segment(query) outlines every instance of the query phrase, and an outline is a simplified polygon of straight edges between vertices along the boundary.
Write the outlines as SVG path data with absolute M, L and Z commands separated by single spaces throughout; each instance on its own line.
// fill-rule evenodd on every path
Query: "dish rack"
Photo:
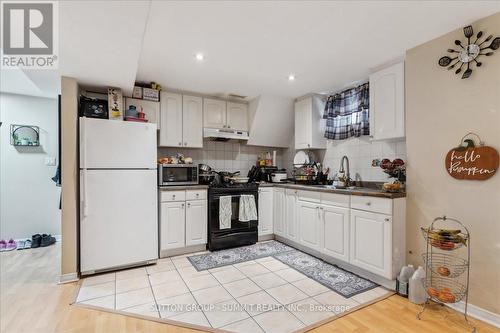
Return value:
M 469 279 L 470 269 L 470 234 L 468 230 L 461 222 L 456 219 L 445 216 L 435 218 L 428 228 L 422 228 L 422 232 L 423 236 L 426 241 L 426 252 L 422 254 L 426 272 L 425 287 L 429 298 L 417 315 L 417 319 L 420 320 L 423 313 L 430 304 L 429 299 L 441 305 L 457 303 L 464 300 L 465 304 L 464 313 L 464 317 L 468 325 L 472 328 L 472 332 L 476 333 L 476 328 L 472 325 L 467 316 Z M 438 226 L 446 222 L 449 222 L 446 227 L 439 228 Z

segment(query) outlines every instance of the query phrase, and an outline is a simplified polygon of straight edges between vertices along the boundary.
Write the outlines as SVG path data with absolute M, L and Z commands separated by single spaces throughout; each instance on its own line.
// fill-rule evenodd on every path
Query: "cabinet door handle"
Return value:
M 228 124 L 227 128 L 231 128 L 230 124 L 229 126 Z
M 371 206 L 371 202 L 367 202 L 366 204 L 367 206 Z
M 184 146 L 187 146 L 187 142 L 184 142 Z
M 385 221 L 388 222 L 391 220 L 389 218 L 385 218 Z
M 187 203 L 187 206 L 190 207 L 192 205 L 189 203 Z
M 178 145 L 181 146 L 182 146 L 182 142 L 179 142 Z
M 181 207 L 184 208 L 185 206 L 185 204 L 182 204 Z
M 194 194 L 197 196 L 195 197 L 199 197 L 199 193 Z

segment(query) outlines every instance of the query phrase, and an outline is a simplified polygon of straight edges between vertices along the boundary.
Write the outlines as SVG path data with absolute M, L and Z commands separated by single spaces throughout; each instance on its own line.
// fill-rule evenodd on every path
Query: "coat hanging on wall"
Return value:
M 473 71 L 472 66 L 474 63 L 477 69 L 483 64 L 478 60 L 482 56 L 490 56 L 494 54 L 493 50 L 497 50 L 500 46 L 500 37 L 496 37 L 492 41 L 493 35 L 489 35 L 485 39 L 481 41 L 483 37 L 483 31 L 479 31 L 475 37 L 472 26 L 467 26 L 463 28 L 464 34 L 468 41 L 462 43 L 460 40 L 455 40 L 454 44 L 459 48 L 455 49 L 448 49 L 447 52 L 451 53 L 455 57 L 445 56 L 441 57 L 438 62 L 440 66 L 445 67 L 449 70 L 456 68 L 455 74 L 461 74 L 463 66 L 466 66 L 461 78 L 465 79 L 470 77 Z M 475 38 L 472 42 L 471 40 Z
M 447 154 L 445 160 L 445 166 L 448 173 L 454 178 L 462 180 L 485 180 L 493 176 L 499 168 L 499 155 L 496 149 L 492 147 L 485 146 L 477 134 L 473 133 L 467 133 L 461 140 L 459 146 L 450 150 Z M 479 146 L 476 146 L 472 139 L 465 139 L 470 135 L 474 135 L 478 138 Z

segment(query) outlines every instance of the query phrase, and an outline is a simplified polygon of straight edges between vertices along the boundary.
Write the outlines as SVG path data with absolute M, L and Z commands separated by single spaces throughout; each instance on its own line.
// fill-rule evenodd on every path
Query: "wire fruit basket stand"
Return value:
M 426 241 L 426 253 L 422 254 L 426 271 L 425 287 L 429 298 L 416 317 L 420 320 L 423 313 L 430 304 L 430 299 L 438 304 L 443 305 L 456 303 L 463 300 L 465 302 L 464 317 L 468 325 L 472 328 L 472 332 L 476 333 L 476 328 L 472 325 L 467 316 L 468 302 L 469 275 L 470 271 L 470 234 L 468 230 L 461 222 L 456 219 L 444 216 L 436 218 L 428 228 L 422 228 L 422 234 Z M 447 228 L 439 228 L 439 226 L 446 222 L 450 222 Z M 449 228 L 450 223 L 454 229 Z M 461 251 L 464 247 L 467 251 Z

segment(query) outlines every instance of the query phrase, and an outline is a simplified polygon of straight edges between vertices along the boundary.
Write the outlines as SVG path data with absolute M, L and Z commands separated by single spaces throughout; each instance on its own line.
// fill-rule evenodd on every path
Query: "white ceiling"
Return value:
M 239 1 L 233 2 L 153 1 L 141 54 L 137 76 L 137 80 L 156 81 L 164 86 L 210 94 L 229 93 L 251 96 L 266 94 L 295 97 L 311 92 L 320 92 L 340 89 L 353 82 L 367 78 L 370 69 L 398 57 L 404 56 L 405 50 L 427 41 L 500 10 L 500 1 L 481 2 L 477 1 L 454 2 L 450 1 L 338 1 L 325 2 L 295 1 L 285 2 Z M 206 60 L 198 64 L 192 56 L 197 52 L 204 52 Z M 288 82 L 289 72 L 297 76 L 295 82 Z
M 311 92 L 334 91 L 366 78 L 372 68 L 404 55 L 405 50 L 496 12 L 500 11 L 500 1 L 292 1 L 234 1 L 88 1 L 60 1 L 60 58 L 60 70 L 48 72 L 34 71 L 2 74 L 1 89 L 32 91 L 34 95 L 58 95 L 60 74 L 74 77 L 87 86 L 118 86 L 129 94 L 135 80 L 155 81 L 166 87 L 210 94 L 223 94 L 234 93 L 251 97 L 263 94 L 295 97 Z M 203 52 L 207 58 L 201 62 L 196 62 L 193 55 L 197 52 Z M 297 76 L 293 83 L 286 79 L 291 72 Z

